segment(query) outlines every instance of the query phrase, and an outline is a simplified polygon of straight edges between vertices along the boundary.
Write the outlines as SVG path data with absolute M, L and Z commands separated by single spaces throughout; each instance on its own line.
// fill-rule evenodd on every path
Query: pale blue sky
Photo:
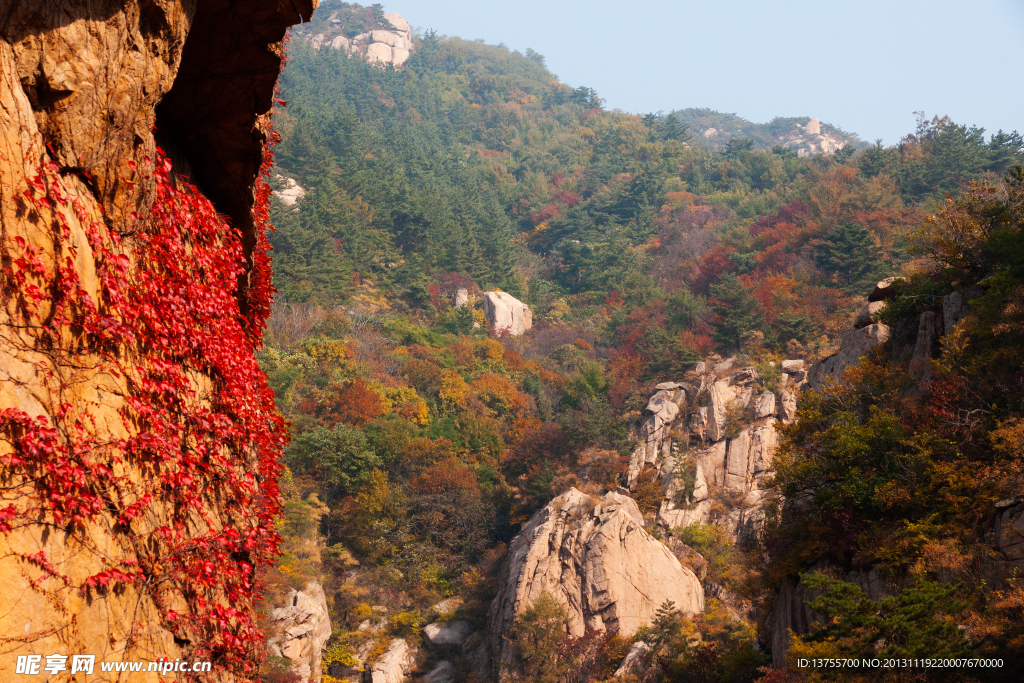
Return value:
M 384 2 L 385 10 L 401 12 L 413 27 L 523 50 L 530 47 L 547 57 L 547 66 L 567 84 L 594 87 L 609 107 L 638 113 L 704 106 L 762 123 L 776 116 L 815 116 L 870 141 L 880 138 L 890 145 L 915 127 L 914 111 L 951 116 L 957 122 L 983 126 L 991 133 L 999 129 L 1024 131 L 1024 0 L 868 0 L 840 2 L 796 0 L 640 0 L 612 2 L 605 0 L 395 0 Z

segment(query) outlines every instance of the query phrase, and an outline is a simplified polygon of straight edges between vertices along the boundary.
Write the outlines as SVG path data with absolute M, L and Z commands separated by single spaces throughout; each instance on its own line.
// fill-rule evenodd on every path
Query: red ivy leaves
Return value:
M 160 152 L 150 169 L 132 169 L 154 182 L 157 197 L 148 216 L 133 216 L 138 228 L 129 246 L 61 188 L 57 167 L 46 163 L 23 196 L 50 220 L 58 250 L 51 265 L 21 236 L 0 243 L 8 292 L 16 296 L 20 321 L 37 339 L 34 349 L 50 349 L 48 368 L 92 362 L 96 371 L 125 381 L 123 420 L 131 438 L 114 444 L 98 442 L 87 402 L 68 402 L 62 386 L 52 400 L 52 415 L 34 417 L 13 408 L 0 412 L 0 438 L 13 448 L 0 461 L 23 486 L 8 497 L 22 502 L 0 508 L 0 533 L 9 533 L 15 517 L 46 520 L 88 542 L 85 526 L 115 512 L 115 537 L 126 557 L 120 560 L 96 549 L 107 568 L 76 583 L 59 573 L 43 552 L 21 558 L 44 571 L 37 585 L 52 576 L 84 592 L 110 589 L 118 584 L 145 584 L 158 605 L 164 605 L 165 628 L 193 644 L 189 658 L 213 660 L 218 667 L 249 674 L 263 641 L 254 616 L 255 569 L 274 560 L 279 541 L 273 522 L 280 504 L 276 480 L 286 431 L 255 357 L 272 296 L 268 240 L 270 189 L 265 180 L 273 158 L 266 148 L 252 216 L 258 242 L 247 267 L 239 234 L 194 187 L 169 178 L 171 164 Z M 73 215 L 84 228 L 95 261 L 98 289 L 95 301 L 79 280 L 68 219 Z M 245 314 L 239 307 L 236 291 L 241 274 L 247 275 Z

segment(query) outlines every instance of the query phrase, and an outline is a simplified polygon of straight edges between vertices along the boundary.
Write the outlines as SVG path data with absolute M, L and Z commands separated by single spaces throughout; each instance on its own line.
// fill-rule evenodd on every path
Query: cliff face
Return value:
M 266 189 L 257 176 L 265 166 L 271 104 L 287 27 L 311 15 L 317 0 L 75 2 L 47 0 L 0 3 L 0 330 L 0 580 L 0 629 L 8 655 L 0 663 L 0 678 L 13 676 L 17 654 L 95 654 L 99 660 L 211 659 L 210 681 L 247 677 L 259 646 L 253 618 L 254 569 L 269 558 L 275 542 L 270 521 L 277 498 L 273 479 L 282 433 L 269 392 L 253 358 L 270 292 L 264 245 Z

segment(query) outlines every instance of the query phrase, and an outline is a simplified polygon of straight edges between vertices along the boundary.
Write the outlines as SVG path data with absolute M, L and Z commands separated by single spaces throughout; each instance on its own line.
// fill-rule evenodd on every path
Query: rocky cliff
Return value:
M 766 383 L 755 366 L 740 367 L 732 357 L 716 364 L 701 363 L 681 382 L 660 383 L 645 410 L 650 413 L 638 431 L 639 444 L 631 456 L 628 472 L 629 487 L 634 488 L 645 470 L 654 473 L 664 486 L 664 496 L 656 521 L 665 528 L 684 527 L 694 523 L 717 523 L 735 538 L 756 526 L 761 518 L 761 507 L 765 494 L 759 485 L 770 471 L 778 441 L 776 425 L 794 420 L 797 396 L 807 383 L 804 360 L 784 360 L 780 367 L 768 366 L 776 376 Z
M 253 613 L 254 570 L 273 556 L 276 462 L 284 432 L 253 356 L 270 299 L 265 235 L 267 186 L 257 177 L 268 165 L 269 114 L 287 27 L 310 17 L 317 0 L 90 2 L 44 0 L 0 4 L 0 289 L 0 475 L 4 481 L 0 503 L 0 629 L 6 644 L 0 678 L 12 678 L 17 655 L 94 654 L 101 660 L 212 660 L 207 680 L 251 680 L 261 644 Z

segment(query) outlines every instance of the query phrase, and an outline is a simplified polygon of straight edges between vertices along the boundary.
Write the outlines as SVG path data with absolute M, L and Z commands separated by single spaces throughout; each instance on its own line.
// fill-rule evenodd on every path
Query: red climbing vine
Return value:
M 0 455 L 6 487 L 0 497 L 0 533 L 9 534 L 25 525 L 45 525 L 70 535 L 103 569 L 84 577 L 41 552 L 19 556 L 39 574 L 35 587 L 57 598 L 68 591 L 101 594 L 130 584 L 149 597 L 190 659 L 211 659 L 218 669 L 250 674 L 263 642 L 254 615 L 256 571 L 275 557 L 279 540 L 273 523 L 280 506 L 276 480 L 286 431 L 255 357 L 272 296 L 267 237 L 269 188 L 265 180 L 273 158 L 268 145 L 256 189 L 252 215 L 257 241 L 246 275 L 246 312 L 243 316 L 236 295 L 240 276 L 246 269 L 240 231 L 228 223 L 196 188 L 171 176 L 171 164 L 161 152 L 135 171 L 135 181 L 156 188 L 149 214 L 133 216 L 120 235 L 95 218 L 63 180 L 56 164 L 46 162 L 18 198 L 25 216 L 53 234 L 45 242 L 50 251 L 19 236 L 2 237 L 0 278 L 9 322 L 4 341 L 34 366 L 50 394 L 36 414 L 14 408 L 0 411 Z M 124 430 L 104 428 L 96 413 L 115 405 Z M 95 269 L 95 277 L 82 278 L 83 264 Z M 75 238 L 83 232 L 88 246 Z

